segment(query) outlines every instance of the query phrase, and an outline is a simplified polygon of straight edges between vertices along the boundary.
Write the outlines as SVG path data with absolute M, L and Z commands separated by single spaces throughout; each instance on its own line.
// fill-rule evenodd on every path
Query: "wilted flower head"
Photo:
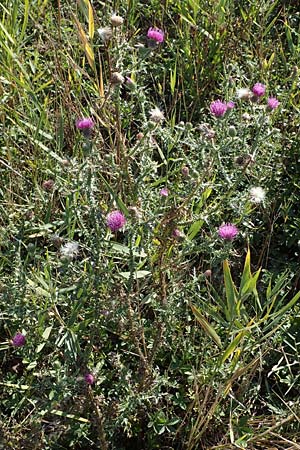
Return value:
M 121 73 L 117 72 L 113 72 L 110 79 L 111 83 L 117 85 L 123 84 L 125 82 L 125 78 L 124 77 Z
M 188 166 L 184 166 L 181 168 L 181 172 L 184 177 L 188 177 L 189 175 L 189 168 Z
M 144 133 L 140 132 L 139 132 L 136 137 L 138 141 L 139 139 L 139 141 L 142 140 L 144 137 Z
M 177 241 L 183 241 L 185 237 L 184 233 L 178 229 L 177 228 L 173 230 L 172 235 L 175 239 Z
M 127 76 L 125 76 L 125 82 L 128 87 L 132 88 L 136 87 L 136 84 L 131 77 Z
M 280 102 L 274 97 L 270 97 L 268 100 L 267 104 L 269 109 L 272 110 L 276 109 L 279 105 Z
M 236 156 L 234 160 L 237 165 L 242 167 L 246 167 L 250 164 L 254 164 L 255 163 L 255 159 L 254 159 L 253 155 L 247 154 L 241 154 L 241 155 Z
M 262 187 L 252 187 L 250 190 L 250 196 L 251 200 L 255 203 L 260 203 L 264 201 L 266 193 Z
M 93 374 L 91 373 L 87 373 L 86 375 L 85 373 L 84 379 L 87 384 L 90 385 L 94 384 L 95 380 L 95 378 Z
M 264 84 L 260 83 L 257 83 L 253 86 L 252 91 L 253 93 L 256 97 L 260 97 L 264 95 L 266 90 L 266 86 Z
M 249 100 L 252 96 L 252 92 L 247 88 L 241 88 L 237 90 L 237 98 L 244 100 Z
M 164 120 L 164 113 L 157 107 L 153 108 L 155 109 L 150 110 L 150 120 L 153 122 L 158 123 Z
M 214 139 L 216 133 L 215 132 L 207 123 L 203 123 L 199 125 L 198 128 L 205 138 L 210 140 Z
M 54 186 L 54 180 L 50 179 L 48 180 L 44 180 L 42 184 L 43 189 L 47 191 L 52 191 Z
M 159 193 L 161 196 L 166 197 L 169 195 L 169 191 L 168 188 L 164 187 L 166 188 L 162 188 Z
M 221 238 L 225 240 L 232 240 L 237 236 L 238 232 L 238 230 L 236 226 L 232 224 L 228 223 L 228 224 L 221 225 L 218 230 L 218 233 Z
M 114 232 L 120 229 L 125 225 L 126 221 L 126 219 L 122 212 L 118 211 L 120 210 L 116 210 L 111 212 L 107 215 L 107 217 L 106 221 L 108 228 L 109 226 L 110 230 Z
M 114 27 L 119 27 L 123 24 L 124 20 L 123 17 L 119 16 L 120 15 L 113 14 L 111 17 L 111 25 Z
M 211 269 L 207 269 L 203 274 L 206 278 L 210 278 L 212 276 L 212 272 Z
M 26 342 L 26 337 L 22 333 L 18 332 L 13 338 L 11 342 L 13 346 L 18 347 L 24 346 Z
M 227 109 L 233 109 L 235 107 L 235 103 L 233 101 L 229 101 L 228 103 L 227 101 L 226 107 L 227 105 Z
M 227 104 L 219 100 L 215 100 L 217 101 L 213 101 L 210 105 L 210 112 L 216 117 L 221 117 L 226 113 L 227 109 Z
M 71 260 L 78 255 L 79 245 L 77 242 L 71 241 L 72 242 L 68 242 L 62 246 L 61 246 L 60 250 L 61 258 L 65 258 Z
M 247 120 L 245 121 L 250 121 L 251 119 L 251 115 L 248 113 L 246 112 L 242 114 L 242 119 Z
M 107 43 L 112 37 L 112 31 L 110 27 L 102 27 L 97 30 L 100 36 L 100 37 L 104 43 Z
M 156 42 L 157 43 L 162 43 L 164 40 L 164 32 L 160 29 L 150 27 L 147 33 L 147 37 L 152 40 Z

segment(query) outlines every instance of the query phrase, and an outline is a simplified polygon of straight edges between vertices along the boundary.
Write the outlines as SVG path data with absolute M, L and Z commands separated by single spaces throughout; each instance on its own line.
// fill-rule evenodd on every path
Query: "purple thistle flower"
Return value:
M 227 105 L 227 109 L 233 109 L 235 107 L 235 103 L 233 101 L 229 101 L 228 103 L 227 101 L 226 107 Z
M 164 40 L 164 32 L 161 30 L 157 28 L 154 28 L 150 27 L 147 33 L 147 37 L 152 40 L 156 41 L 156 43 L 162 43 Z
M 26 338 L 22 333 L 18 332 L 13 338 L 11 342 L 14 347 L 20 347 L 24 346 L 26 342 Z
M 172 233 L 172 236 L 176 238 L 180 237 L 182 236 L 182 232 L 178 229 L 174 229 Z
M 210 105 L 210 111 L 214 116 L 218 117 L 222 117 L 226 112 L 228 107 L 227 108 L 227 104 L 219 100 L 215 100 L 217 101 L 213 101 Z
M 93 120 L 90 118 L 81 118 L 76 121 L 76 127 L 81 131 L 89 131 L 93 128 L 94 124 Z
M 264 95 L 266 90 L 266 86 L 264 84 L 260 83 L 257 83 L 253 86 L 252 91 L 253 93 L 256 97 L 260 97 Z
M 272 110 L 276 109 L 279 105 L 280 102 L 274 97 L 270 97 L 268 100 L 267 105 L 270 110 Z
M 162 188 L 159 193 L 161 196 L 166 197 L 169 195 L 169 191 L 168 188 L 164 187 L 166 188 Z
M 110 229 L 110 230 L 114 232 L 120 229 L 125 225 L 126 221 L 126 219 L 122 212 L 118 211 L 120 210 L 116 210 L 111 212 L 107 215 L 107 219 L 106 221 L 107 225 Z
M 95 378 L 93 374 L 91 373 L 87 373 L 86 375 L 85 373 L 84 379 L 87 384 L 90 385 L 94 384 L 95 380 Z
M 234 225 L 229 223 L 227 224 L 221 225 L 218 230 L 218 233 L 221 238 L 225 240 L 232 240 L 237 236 L 238 232 L 239 232 L 237 227 Z

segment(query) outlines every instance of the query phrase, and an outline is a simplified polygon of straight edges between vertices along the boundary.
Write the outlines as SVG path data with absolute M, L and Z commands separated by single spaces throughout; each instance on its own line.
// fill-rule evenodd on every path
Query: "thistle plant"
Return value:
M 36 2 L 4 1 L 0 28 L 1 158 L 1 256 L 0 303 L 1 397 L 0 443 L 6 448 L 94 448 L 124 450 L 138 447 L 147 449 L 270 448 L 299 442 L 298 368 L 299 276 L 298 163 L 297 82 L 296 7 L 275 1 L 255 2 L 247 9 L 240 5 L 199 2 L 148 2 L 94 2 L 86 0 L 54 8 Z

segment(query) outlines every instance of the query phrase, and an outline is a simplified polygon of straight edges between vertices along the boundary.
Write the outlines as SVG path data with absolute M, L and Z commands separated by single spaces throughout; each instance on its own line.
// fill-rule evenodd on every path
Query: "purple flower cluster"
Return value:
M 111 212 L 107 215 L 107 217 L 106 221 L 108 228 L 109 226 L 110 230 L 114 232 L 120 229 L 125 225 L 126 221 L 126 219 L 122 212 L 118 211 L 120 210 L 116 210 Z
M 237 236 L 238 232 L 239 232 L 237 227 L 234 225 L 230 223 L 222 225 L 221 225 L 218 230 L 218 233 L 219 235 L 222 239 L 231 241 L 232 240 Z
M 263 84 L 259 82 L 253 86 L 252 91 L 254 98 L 258 99 L 260 97 L 264 96 L 266 91 L 266 86 Z M 274 97 L 269 97 L 267 101 L 267 109 L 271 111 L 272 110 L 276 109 L 279 106 L 280 102 Z
M 161 29 L 150 27 L 147 33 L 148 40 L 149 38 L 157 43 L 162 43 L 164 40 L 164 33 Z

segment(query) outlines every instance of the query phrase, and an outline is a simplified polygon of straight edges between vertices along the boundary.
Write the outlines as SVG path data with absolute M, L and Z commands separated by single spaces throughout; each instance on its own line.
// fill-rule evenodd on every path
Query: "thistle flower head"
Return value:
M 268 100 L 267 104 L 268 108 L 268 109 L 272 110 L 276 109 L 279 105 L 281 103 L 277 100 L 278 99 L 274 97 L 270 97 Z
M 231 241 L 232 240 L 237 236 L 238 232 L 238 230 L 236 226 L 230 223 L 222 225 L 221 225 L 218 230 L 218 233 L 219 235 L 222 239 Z
M 162 43 L 164 40 L 164 32 L 160 29 L 150 27 L 147 33 L 147 37 L 152 40 L 156 42 L 157 43 Z
M 89 131 L 93 128 L 94 124 L 93 120 L 91 118 L 87 117 L 88 118 L 81 118 L 76 121 L 76 126 L 78 130 L 83 131 L 83 132 L 87 130 Z
M 228 101 L 226 105 L 228 110 L 229 108 L 230 110 L 234 108 L 235 107 L 235 103 L 233 101 L 229 101 L 229 103 Z
M 16 333 L 11 342 L 14 347 L 21 347 L 25 345 L 26 341 L 26 336 L 19 332 L 17 333 Z
M 175 228 L 172 233 L 172 235 L 175 239 L 175 240 L 180 242 L 184 240 L 185 236 L 183 232 L 176 228 Z
M 252 89 L 252 93 L 257 97 L 260 97 L 264 95 L 266 90 L 266 86 L 264 84 L 260 83 L 256 83 L 253 87 Z
M 162 197 L 167 197 L 169 194 L 169 192 L 168 188 L 164 187 L 166 188 L 162 188 L 159 193 Z
M 210 112 L 216 117 L 221 117 L 226 113 L 227 109 L 227 104 L 223 102 L 220 100 L 215 100 L 217 101 L 213 101 L 210 105 Z
M 91 373 L 87 373 L 86 375 L 85 373 L 84 379 L 87 384 L 90 385 L 94 384 L 95 380 L 95 378 L 93 374 Z
M 114 232 L 120 229 L 125 225 L 126 221 L 126 219 L 122 212 L 118 210 L 117 210 L 110 212 L 107 216 L 106 223 L 110 230 Z

